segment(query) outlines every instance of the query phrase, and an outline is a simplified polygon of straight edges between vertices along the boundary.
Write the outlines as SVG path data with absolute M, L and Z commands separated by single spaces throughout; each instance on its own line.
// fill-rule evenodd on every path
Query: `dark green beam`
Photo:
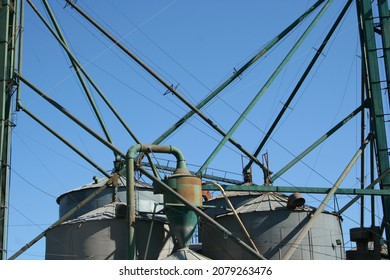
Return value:
M 350 114 L 332 128 L 323 135 L 311 145 L 307 148 L 300 154 L 297 156 L 284 167 L 279 171 L 271 177 L 271 181 L 273 182 L 293 166 L 307 155 L 333 134 L 339 129 L 343 126 L 356 115 L 361 112 L 364 108 L 364 104 L 355 109 L 355 110 Z
M 171 84 L 166 81 L 160 76 L 151 68 L 141 60 L 131 51 L 111 34 L 107 31 L 81 9 L 74 3 L 69 0 L 65 0 L 69 5 L 73 7 L 76 11 L 88 21 L 118 47 L 128 56 L 131 58 L 141 67 L 161 84 L 182 102 L 198 115 L 201 118 L 217 132 L 221 135 L 225 137 L 226 133 L 219 127 L 209 118 L 199 110 L 175 89 Z M 229 137 L 229 141 L 238 149 L 244 154 L 251 159 L 258 165 L 263 169 L 267 169 L 263 164 L 241 145 L 236 141 L 233 138 Z
M 273 73 L 268 79 L 267 81 L 260 90 L 251 101 L 246 108 L 214 150 L 206 160 L 197 173 L 199 175 L 201 175 L 214 159 L 216 156 L 225 145 L 230 137 L 231 137 L 241 124 L 247 117 L 263 95 L 268 89 L 282 70 L 293 56 L 307 37 L 322 16 L 331 4 L 331 0 L 328 0 L 297 41 L 281 62 Z M 256 158 L 252 156 L 251 159 Z
M 362 195 L 358 195 L 355 197 L 349 202 L 341 208 L 338 212 L 340 215 L 358 200 L 363 197 Z M 381 181 L 386 175 L 390 173 L 390 169 L 388 169 L 388 170 L 375 180 L 368 186 L 364 189 L 366 190 L 369 189 L 373 189 L 373 187 Z M 363 227 L 365 223 L 361 223 L 361 227 Z M 372 209 L 372 213 L 375 213 L 374 209 Z M 375 219 L 372 219 L 373 223 Z
M 29 81 L 18 73 L 15 73 L 15 75 L 19 80 L 19 82 L 22 82 L 30 88 L 33 92 L 37 94 L 59 111 L 87 132 L 97 140 L 108 148 L 112 151 L 119 155 L 123 158 L 125 157 L 124 153 L 119 150 L 119 149 L 99 135 L 99 134 L 92 129 L 86 124 L 81 121 L 75 116 L 57 102 L 51 98 Z
M 389 159 L 384 110 L 382 97 L 384 93 L 381 87 L 381 79 L 379 67 L 380 66 L 379 61 L 377 43 L 374 24 L 372 7 L 374 4 L 369 0 L 356 1 L 358 14 L 360 22 L 362 51 L 363 57 L 363 61 L 366 71 L 365 76 L 368 87 L 367 95 L 371 102 L 370 107 L 371 129 L 375 137 L 375 154 L 376 158 L 378 175 L 380 176 L 390 167 Z M 386 240 L 388 240 L 390 246 L 390 197 L 386 196 L 382 196 L 383 217 L 386 233 Z M 390 190 L 390 175 L 386 175 L 380 183 L 380 188 L 386 190 Z
M 325 38 L 313 57 L 311 61 L 290 95 L 286 102 L 273 123 L 270 127 L 262 141 L 256 150 L 253 155 L 257 157 L 264 146 L 266 144 L 272 133 L 288 108 L 290 104 L 294 98 L 304 82 L 311 71 L 316 62 L 322 53 L 322 52 L 337 28 L 339 24 L 344 17 L 352 2 L 352 0 L 349 0 L 346 4 L 336 20 Z M 243 172 L 244 174 L 248 172 L 253 162 L 251 159 L 248 164 L 244 167 Z
M 99 111 L 93 96 L 89 89 L 87 84 L 82 75 L 81 69 L 79 67 L 80 63 L 76 60 L 74 56 L 69 54 L 70 53 L 69 46 L 63 34 L 61 29 L 58 24 L 50 5 L 47 0 L 42 0 L 42 1 L 51 20 L 59 38 L 60 38 L 64 46 L 67 50 L 68 56 L 71 62 L 72 66 L 87 97 L 93 111 L 106 137 L 107 141 L 113 143 L 112 139 L 106 126 L 102 116 Z M 29 3 L 30 5 L 34 5 L 30 0 Z
M 390 13 L 389 9 L 388 0 L 378 0 L 378 6 L 380 25 L 380 33 L 382 40 L 383 54 L 383 58 L 385 67 L 386 79 L 386 86 L 389 100 L 390 100 L 390 96 L 389 92 L 390 88 Z
M 78 61 L 65 43 L 57 33 L 50 25 L 46 19 L 43 16 L 36 7 L 30 0 L 26 0 L 36 14 L 54 37 L 58 42 L 67 54 L 75 66 L 76 72 L 81 75 L 81 72 L 99 95 L 107 106 L 115 116 L 129 134 L 137 143 L 141 143 L 140 141 L 126 123 L 113 106 L 108 99 L 86 71 Z M 108 140 L 110 140 L 108 136 Z M 111 143 L 113 142 L 109 141 Z
M 269 192 L 274 192 L 291 193 L 298 192 L 302 193 L 319 194 L 327 194 L 331 188 L 321 187 L 302 187 L 294 186 L 296 187 L 286 186 L 275 186 L 253 185 L 222 185 L 225 191 L 246 191 Z M 386 196 L 390 196 L 390 190 L 370 189 L 365 189 L 343 188 L 338 188 L 335 194 L 346 195 L 363 195 Z M 209 184 L 201 186 L 203 190 L 214 191 L 219 191 L 219 189 L 213 185 Z
M 11 130 L 12 126 L 11 117 L 13 95 L 16 84 L 14 83 L 13 76 L 14 69 L 17 65 L 18 29 L 19 18 L 17 13 L 20 6 L 17 1 L 11 0 L 2 0 L 0 3 L 0 260 L 5 259 L 6 252 L 7 236 L 8 210 L 9 185 Z
M 286 36 L 320 5 L 326 0 L 319 0 L 296 20 L 273 39 L 263 48 L 254 56 L 249 60 L 231 76 L 215 90 L 212 92 L 203 100 L 195 107 L 200 110 L 202 108 L 234 81 L 237 78 L 241 75 L 272 48 Z M 159 144 L 163 141 L 196 113 L 194 111 L 190 111 L 165 132 L 157 139 L 152 144 Z

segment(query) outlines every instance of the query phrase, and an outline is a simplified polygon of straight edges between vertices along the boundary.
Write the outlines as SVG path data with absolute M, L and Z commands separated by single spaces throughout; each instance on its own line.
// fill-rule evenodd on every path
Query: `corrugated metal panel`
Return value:
M 307 222 L 315 209 L 305 205 L 292 210 L 287 207 L 288 196 L 277 193 L 265 193 L 254 196 L 241 196 L 236 199 L 230 196 L 232 204 L 237 201 L 245 201 L 236 210 L 247 229 L 259 252 L 269 259 L 281 259 L 295 239 L 297 234 Z M 334 214 L 323 212 L 313 225 L 309 232 L 291 258 L 299 260 L 322 259 L 338 259 L 345 258 L 343 245 L 337 245 L 337 239 L 343 244 L 343 238 L 340 221 L 340 217 Z M 203 246 L 202 253 L 206 256 L 212 259 L 253 259 L 251 255 L 215 229 L 206 223 L 201 227 L 201 238 Z M 246 242 L 246 237 L 231 212 L 221 214 L 215 218 L 219 223 L 233 233 L 242 240 Z M 221 203 L 222 199 L 218 199 L 218 203 Z M 250 201 L 247 197 L 251 197 Z
M 124 260 L 128 258 L 127 250 L 128 246 L 127 233 L 127 224 L 125 219 L 103 219 L 101 220 L 92 220 L 63 224 L 57 227 L 50 229 L 46 234 L 46 260 L 86 260 L 90 259 L 97 260 Z M 167 237 L 167 225 L 156 220 L 153 227 L 149 248 L 146 259 L 152 260 L 165 258 L 173 251 L 173 244 L 172 239 Z M 136 246 L 139 259 L 144 259 L 146 252 L 146 247 L 151 221 L 136 219 L 136 230 L 135 232 Z

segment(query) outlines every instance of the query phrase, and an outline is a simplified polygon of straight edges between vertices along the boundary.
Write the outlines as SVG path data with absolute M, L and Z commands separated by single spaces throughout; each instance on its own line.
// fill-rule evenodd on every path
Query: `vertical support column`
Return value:
M 390 13 L 389 9 L 388 0 L 378 0 L 378 8 L 380 24 L 380 33 L 382 41 L 383 54 L 383 58 L 385 67 L 386 79 L 386 87 L 389 100 L 390 100 L 390 93 L 389 95 L 390 87 Z
M 375 140 L 375 152 L 378 176 L 384 173 L 389 167 L 389 158 L 386 132 L 383 106 L 382 93 L 377 50 L 376 39 L 374 28 L 372 6 L 371 0 L 362 0 L 357 2 L 357 6 L 362 30 L 361 35 L 363 59 L 366 71 L 365 76 L 367 84 L 367 93 L 368 97 L 371 101 L 370 107 L 371 121 L 371 129 L 374 134 Z M 386 240 L 390 242 L 390 198 L 386 196 L 382 196 L 382 200 L 384 216 L 383 216 L 386 233 Z M 380 189 L 390 189 L 390 176 L 386 175 L 380 183 Z
M 16 16 L 17 0 L 1 0 L 0 13 L 0 259 L 5 259 L 6 251 L 7 229 L 8 204 L 9 188 L 9 169 L 10 147 L 10 134 L 12 125 L 11 118 L 11 99 L 14 89 L 13 74 L 16 61 L 15 56 L 15 52 L 17 33 L 17 18 Z

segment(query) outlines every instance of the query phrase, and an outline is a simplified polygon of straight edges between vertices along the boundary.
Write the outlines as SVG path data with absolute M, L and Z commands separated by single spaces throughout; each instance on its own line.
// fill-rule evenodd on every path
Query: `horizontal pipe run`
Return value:
M 360 189 L 365 191 L 368 190 L 372 190 L 375 185 L 379 183 L 382 179 L 390 173 L 390 168 L 389 168 L 369 185 L 364 189 Z M 342 208 L 338 211 L 338 214 L 342 214 L 345 211 L 353 204 L 363 196 L 363 194 L 358 194 L 348 203 Z M 382 190 L 384 189 L 378 191 L 382 192 L 385 191 L 387 192 L 389 190 Z M 375 189 L 374 191 L 376 191 Z M 384 193 L 383 195 L 385 195 Z
M 269 192 L 278 192 L 291 193 L 298 192 L 302 193 L 321 194 L 327 194 L 331 188 L 319 187 L 296 187 L 284 186 L 246 185 L 222 185 L 225 191 L 246 191 Z M 341 188 L 336 189 L 336 194 L 343 195 L 359 195 L 390 196 L 390 190 L 370 189 Z M 218 191 L 218 188 L 210 184 L 202 185 L 202 190 L 214 191 Z

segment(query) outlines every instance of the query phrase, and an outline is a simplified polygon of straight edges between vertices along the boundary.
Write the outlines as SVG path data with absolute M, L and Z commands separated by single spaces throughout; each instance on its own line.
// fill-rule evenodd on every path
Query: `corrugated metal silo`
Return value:
M 264 193 L 254 196 L 254 193 L 247 193 L 247 195 L 240 194 L 238 197 L 231 194 L 229 198 L 235 206 L 239 216 L 249 233 L 260 253 L 267 259 L 281 259 L 295 239 L 298 233 L 310 218 L 311 214 L 316 210 L 312 207 L 304 206 L 293 209 L 287 207 L 288 197 L 277 193 Z M 322 212 L 308 233 L 290 259 L 300 260 L 345 259 L 345 254 L 343 244 L 343 239 L 340 216 L 327 212 Z M 212 259 L 224 260 L 225 259 L 250 259 L 254 257 L 222 234 L 213 227 L 203 223 L 201 230 L 202 250 L 202 254 Z M 246 241 L 246 237 L 231 212 L 225 212 L 214 217 L 223 226 L 233 233 L 242 240 Z M 219 197 L 215 199 L 215 205 L 223 205 L 224 198 Z M 209 204 L 213 203 L 213 199 L 207 203 Z
M 128 259 L 128 247 L 126 215 L 125 198 L 126 193 L 123 181 L 118 188 L 115 202 L 112 202 L 113 194 L 113 188 L 107 189 L 79 210 L 68 220 L 60 225 L 49 230 L 46 234 L 46 259 L 79 259 Z M 173 244 L 168 232 L 168 223 L 166 217 L 162 215 L 155 215 L 152 221 L 152 213 L 163 208 L 161 204 L 163 200 L 162 195 L 154 195 L 152 186 L 137 184 L 136 189 L 136 229 L 135 236 L 138 259 L 161 259 L 166 257 L 172 252 Z M 105 183 L 107 178 L 98 182 L 92 183 L 62 195 L 57 200 L 60 206 L 60 217 L 67 212 Z

